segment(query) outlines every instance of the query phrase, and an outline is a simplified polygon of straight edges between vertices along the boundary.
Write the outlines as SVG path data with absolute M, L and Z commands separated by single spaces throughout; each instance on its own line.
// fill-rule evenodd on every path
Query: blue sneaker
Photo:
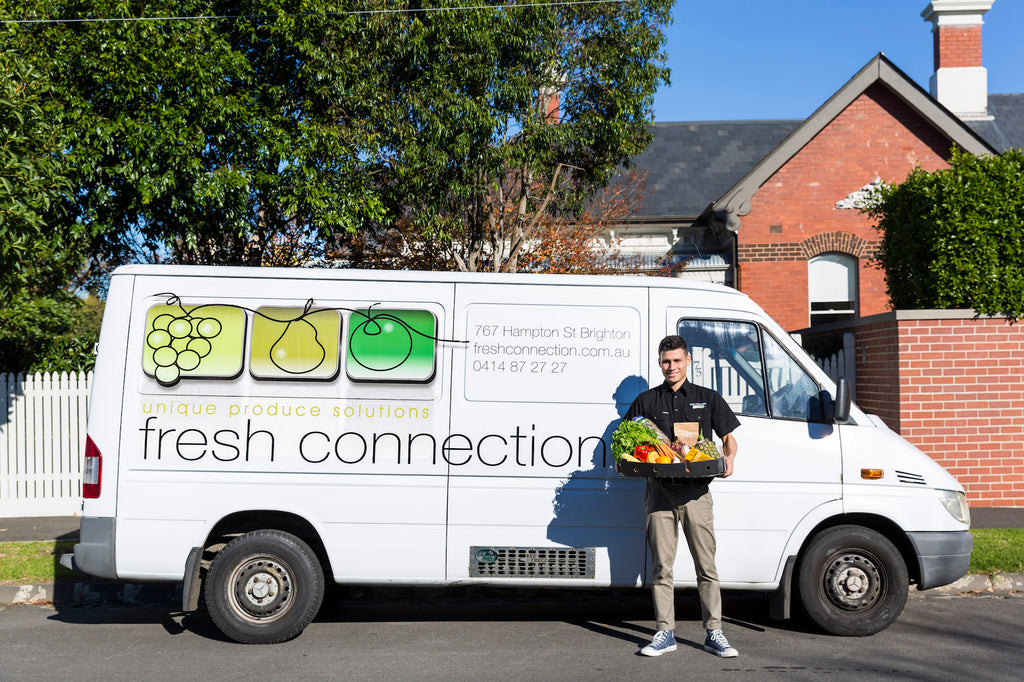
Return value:
M 709 652 L 721 657 L 734 657 L 738 656 L 738 651 L 731 646 L 720 629 L 714 630 L 707 630 L 707 636 L 704 645 L 705 651 Z
M 640 653 L 645 656 L 659 656 L 667 652 L 671 652 L 677 650 L 677 644 L 675 639 L 673 630 L 660 630 L 652 637 L 652 642 L 641 650 Z

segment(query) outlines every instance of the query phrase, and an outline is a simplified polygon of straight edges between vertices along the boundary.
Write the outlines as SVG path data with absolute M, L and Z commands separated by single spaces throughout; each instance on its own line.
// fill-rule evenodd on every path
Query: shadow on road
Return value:
M 508 589 L 485 586 L 451 586 L 438 588 L 382 587 L 332 587 L 312 627 L 319 623 L 459 622 L 513 622 L 560 621 L 600 634 L 640 645 L 646 644 L 654 633 L 650 595 L 647 589 L 578 590 Z M 110 624 L 158 623 L 171 635 L 189 632 L 214 641 L 228 642 L 203 611 L 182 614 L 173 603 L 128 606 L 108 604 L 61 606 L 52 617 L 57 621 L 84 625 Z M 767 628 L 799 631 L 803 628 L 798 621 L 776 622 L 768 620 L 768 601 L 766 596 L 726 592 L 724 597 L 727 627 L 764 632 Z M 682 646 L 703 647 L 699 601 L 695 590 L 682 590 L 677 593 L 677 638 Z

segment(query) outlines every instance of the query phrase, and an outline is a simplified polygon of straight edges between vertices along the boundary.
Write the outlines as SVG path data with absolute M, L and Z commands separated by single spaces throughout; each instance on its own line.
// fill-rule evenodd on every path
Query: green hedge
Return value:
M 914 169 L 902 184 L 880 188 L 868 213 L 876 218 L 883 238 L 875 259 L 884 272 L 892 307 L 899 309 L 929 309 L 972 308 L 981 314 L 1000 315 L 1015 321 L 1024 314 L 1024 152 L 1012 149 L 1000 155 L 980 158 L 954 148 L 950 168 L 934 172 Z

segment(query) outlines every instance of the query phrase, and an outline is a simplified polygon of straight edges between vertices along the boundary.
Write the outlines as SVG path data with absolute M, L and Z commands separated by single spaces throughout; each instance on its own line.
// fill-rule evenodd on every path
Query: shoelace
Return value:
M 667 631 L 658 631 L 654 636 L 652 643 L 652 646 L 658 646 L 667 641 L 670 635 Z
M 709 638 L 713 643 L 722 648 L 726 648 L 730 646 L 723 633 L 719 630 L 711 631 Z

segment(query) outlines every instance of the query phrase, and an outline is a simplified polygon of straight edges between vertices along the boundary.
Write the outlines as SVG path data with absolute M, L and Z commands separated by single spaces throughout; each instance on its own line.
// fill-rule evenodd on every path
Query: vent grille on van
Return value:
M 922 475 L 896 470 L 896 474 L 899 481 L 903 483 L 922 485 L 926 485 L 926 480 Z
M 470 555 L 469 577 L 492 578 L 566 578 L 593 579 L 595 574 L 595 548 L 531 547 L 491 547 L 471 546 Z

